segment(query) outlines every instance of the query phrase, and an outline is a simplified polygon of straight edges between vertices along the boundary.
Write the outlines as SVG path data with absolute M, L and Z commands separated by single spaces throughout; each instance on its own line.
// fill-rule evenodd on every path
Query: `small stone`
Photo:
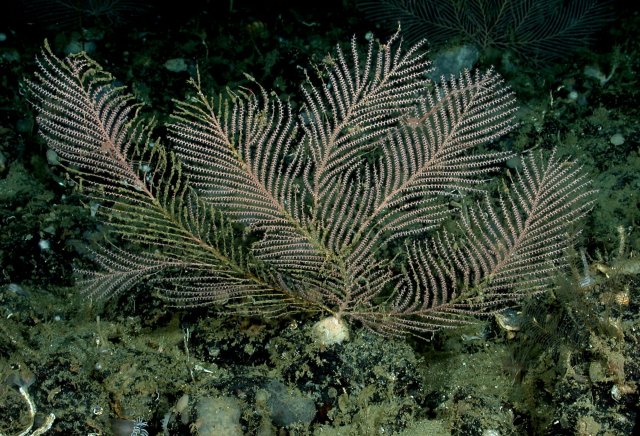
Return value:
M 286 427 L 295 423 L 299 423 L 307 427 L 314 419 L 316 412 L 315 404 L 312 399 L 295 389 L 290 389 L 279 381 L 273 380 L 265 386 L 268 396 L 266 400 L 266 404 L 269 409 L 271 417 L 273 423 L 279 426 Z
M 623 144 L 624 144 L 625 140 L 624 136 L 620 133 L 616 133 L 610 137 L 610 142 L 612 145 L 619 146 Z
M 58 155 L 56 151 L 52 149 L 48 149 L 46 152 L 46 157 L 49 164 L 55 166 L 60 164 L 59 156 Z
M 613 385 L 610 392 L 613 399 L 617 402 L 621 400 L 622 396 L 622 394 L 618 386 L 619 385 Z
M 185 58 L 172 58 L 174 59 L 170 59 L 165 62 L 164 67 L 169 71 L 178 73 L 179 72 L 183 72 L 187 70 L 187 65 L 184 59 Z
M 29 295 L 19 284 L 15 283 L 10 283 L 10 284 L 6 286 L 9 291 L 10 292 L 20 296 L 27 296 Z
M 344 341 L 349 339 L 349 331 L 346 323 L 342 320 L 334 316 L 333 316 L 322 319 L 315 324 L 312 329 L 314 338 L 322 345 L 325 346 L 342 343 Z
M 243 432 L 240 422 L 242 411 L 239 403 L 234 398 L 221 396 L 219 397 L 208 397 L 202 398 L 198 401 L 197 408 L 198 418 L 195 423 L 195 427 L 200 435 L 213 435 L 242 436 Z
M 607 381 L 608 379 L 600 362 L 594 361 L 589 364 L 589 378 L 592 383 L 597 383 Z

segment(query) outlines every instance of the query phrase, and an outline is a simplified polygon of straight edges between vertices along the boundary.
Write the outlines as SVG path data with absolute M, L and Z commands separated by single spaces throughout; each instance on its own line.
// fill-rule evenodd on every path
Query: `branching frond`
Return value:
M 154 276 L 164 270 L 171 268 L 179 268 L 181 262 L 172 260 L 162 256 L 155 256 L 144 253 L 138 256 L 120 249 L 115 245 L 108 249 L 103 247 L 93 252 L 93 261 L 100 269 L 96 271 L 91 271 L 80 269 L 76 270 L 83 278 L 77 283 L 83 295 L 93 300 L 101 300 L 122 291 L 133 287 L 144 280 Z
M 354 234 L 355 242 L 368 231 L 379 234 L 380 243 L 424 232 L 438 225 L 447 215 L 446 204 L 442 197 L 459 196 L 474 190 L 483 181 L 480 177 L 494 170 L 496 163 L 503 162 L 511 156 L 511 152 L 498 152 L 482 154 L 468 154 L 469 150 L 485 145 L 513 129 L 516 108 L 513 93 L 503 84 L 503 80 L 491 70 L 483 74 L 478 72 L 473 78 L 468 71 L 449 81 L 444 81 L 425 97 L 416 108 L 415 116 L 405 118 L 402 126 L 389 135 L 388 146 L 383 149 L 384 155 L 372 172 L 370 184 L 374 193 L 370 209 L 363 219 L 358 222 Z M 371 234 L 365 240 L 365 244 L 376 237 Z M 359 247 L 354 252 L 363 252 Z
M 176 121 L 170 126 L 171 138 L 194 187 L 206 203 L 223 210 L 237 221 L 266 234 L 265 239 L 254 248 L 256 255 L 286 270 L 297 269 L 315 271 L 323 262 L 322 249 L 309 230 L 308 218 L 304 208 L 304 196 L 297 181 L 302 163 L 299 150 L 295 149 L 293 142 L 296 136 L 296 127 L 292 121 L 289 106 L 267 95 L 263 89 L 260 97 L 251 94 L 235 95 L 230 99 L 214 101 L 203 94 L 198 83 L 194 81 L 196 96 L 192 102 L 178 102 L 178 110 L 174 116 Z
M 91 275 L 90 282 L 85 283 L 84 294 L 93 297 L 107 297 L 126 290 L 148 277 L 169 270 L 204 271 L 217 278 L 217 296 L 195 292 L 166 290 L 168 297 L 179 302 L 193 298 L 209 301 L 217 301 L 241 294 L 258 298 L 263 294 L 272 295 L 275 289 L 259 272 L 261 268 L 251 258 L 247 250 L 239 244 L 229 221 L 202 201 L 182 174 L 181 166 L 172 153 L 167 152 L 159 141 L 151 141 L 150 135 L 153 125 L 144 121 L 130 95 L 112 85 L 112 78 L 82 53 L 59 61 L 46 46 L 38 60 L 40 71 L 36 80 L 28 83 L 39 112 L 38 123 L 48 145 L 64 159 L 72 172 L 77 173 L 86 194 L 103 206 L 105 216 L 116 235 L 143 246 L 150 252 L 159 251 L 157 255 L 125 255 L 117 250 L 103 250 L 96 253 L 96 261 L 105 271 Z M 232 288 L 242 285 L 243 293 Z M 278 292 L 286 300 L 286 293 Z
M 355 39 L 351 44 L 350 57 L 339 47 L 333 65 L 327 67 L 327 76 L 323 85 L 304 88 L 305 104 L 300 124 L 304 132 L 303 145 L 309 148 L 312 163 L 305 168 L 305 177 L 314 207 L 332 199 L 330 195 L 335 182 L 358 167 L 367 153 L 375 149 L 397 125 L 410 109 L 415 106 L 418 96 L 425 90 L 428 82 L 424 75 L 429 69 L 430 63 L 419 50 L 420 44 L 413 46 L 407 52 L 402 51 L 398 32 L 387 43 L 376 48 L 377 43 L 373 40 L 369 43 L 365 59 L 361 59 Z
M 470 322 L 475 316 L 494 312 L 523 297 L 548 290 L 552 282 L 554 273 L 566 267 L 566 252 L 576 234 L 572 225 L 590 210 L 594 202 L 590 182 L 576 163 L 562 160 L 553 155 L 545 163 L 539 154 L 527 157 L 509 193 L 499 198 L 496 208 L 485 196 L 485 201 L 469 211 L 469 217 L 460 223 L 461 236 L 457 238 L 444 231 L 426 243 L 415 242 L 408 245 L 409 263 L 404 278 L 396 287 L 391 309 L 380 314 L 366 313 L 356 315 L 371 326 L 388 334 L 410 330 L 418 334 L 441 328 Z M 384 319 L 379 328 L 373 321 Z
M 552 274 L 563 268 L 574 225 L 592 207 L 593 197 L 586 174 L 573 162 L 530 155 L 507 192 L 493 201 L 483 189 L 483 180 L 513 153 L 507 152 L 478 152 L 515 127 L 514 95 L 494 71 L 465 73 L 434 85 L 426 78 L 430 65 L 417 45 L 403 51 L 398 33 L 384 45 L 372 40 L 363 52 L 353 40 L 348 51 L 340 49 L 327 62 L 319 84 L 304 83 L 300 115 L 292 114 L 291 106 L 256 85 L 257 93 L 246 90 L 211 99 L 202 90 L 199 77 L 192 80 L 194 95 L 179 103 L 168 128 L 169 146 L 151 138 L 154 122 L 146 121 L 138 104 L 121 88 L 113 86 L 113 78 L 83 53 L 58 60 L 45 45 L 35 80 L 28 82 L 43 137 L 62 159 L 83 193 L 99 204 L 100 217 L 107 223 L 117 245 L 94 250 L 98 272 L 82 271 L 85 279 L 79 282 L 85 296 L 98 299 L 123 292 L 144 281 L 154 284 L 171 303 L 181 306 L 216 305 L 220 311 L 278 317 L 295 311 L 320 312 L 356 321 L 385 335 L 420 334 L 460 325 L 550 287 Z M 475 207 L 463 207 L 469 194 L 485 198 Z M 457 232 L 442 229 L 444 219 L 457 219 Z M 451 199 L 463 205 L 461 213 L 451 216 Z
M 502 52 L 511 52 L 528 61 L 548 61 L 565 57 L 570 52 L 584 47 L 592 37 L 594 33 L 608 23 L 612 16 L 608 8 L 609 0 L 573 0 L 569 1 L 547 0 L 357 0 L 358 7 L 370 19 L 394 29 L 400 22 L 407 40 L 414 42 L 424 39 L 439 47 L 454 40 L 473 44 L 481 49 L 496 49 Z

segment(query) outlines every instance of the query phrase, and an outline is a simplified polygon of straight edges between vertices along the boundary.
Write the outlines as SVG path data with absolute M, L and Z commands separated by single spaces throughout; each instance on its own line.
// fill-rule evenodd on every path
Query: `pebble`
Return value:
M 610 137 L 610 142 L 612 145 L 619 146 L 623 144 L 624 144 L 625 140 L 624 136 L 620 133 L 616 133 Z

